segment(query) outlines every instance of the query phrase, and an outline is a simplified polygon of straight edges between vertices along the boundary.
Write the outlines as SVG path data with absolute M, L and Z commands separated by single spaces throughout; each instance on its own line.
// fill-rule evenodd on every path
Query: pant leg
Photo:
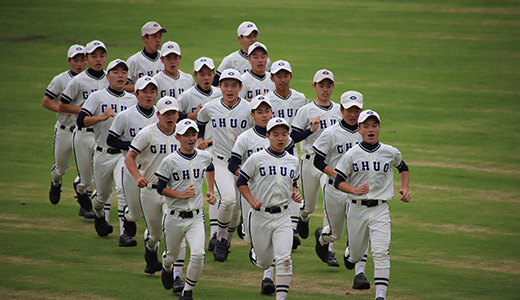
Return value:
M 62 178 L 68 170 L 70 165 L 70 160 L 72 152 L 72 139 L 73 133 L 69 130 L 64 130 L 60 128 L 60 123 L 56 123 L 55 130 L 54 145 L 54 149 L 55 163 L 52 169 L 52 178 L 55 183 L 60 183 Z
M 163 234 L 162 225 L 163 227 L 162 221 L 164 213 L 163 208 L 163 203 L 161 195 L 158 194 L 156 189 L 146 187 L 142 189 L 140 194 L 141 198 L 141 205 L 147 228 L 147 235 L 145 238 L 145 242 L 151 250 L 160 240 Z
M 98 151 L 96 151 L 94 155 L 94 171 L 95 169 L 94 179 L 96 186 L 96 192 L 93 198 L 93 202 L 96 212 L 102 211 L 106 204 L 111 203 L 112 193 L 115 187 L 114 178 L 114 171 L 116 167 L 120 154 L 110 154 Z
M 80 178 L 80 182 L 78 185 L 78 189 L 80 193 L 84 193 L 87 188 L 91 187 L 93 180 L 93 164 L 94 148 L 96 147 L 95 136 L 93 132 L 87 132 L 76 129 L 73 135 L 73 148 L 78 174 Z
M 316 210 L 319 196 L 320 182 L 320 177 L 323 173 L 316 168 L 313 164 L 313 154 L 308 160 L 305 156 L 301 161 L 301 171 L 300 175 L 302 184 L 303 204 L 301 211 L 301 215 L 305 218 Z
M 368 207 L 358 204 L 349 203 L 347 206 L 347 223 L 348 245 L 348 253 L 350 256 L 350 261 L 354 263 L 360 261 L 363 257 L 366 250 L 368 246 L 369 238 L 369 224 Z
M 272 241 L 273 226 L 271 226 L 271 214 L 263 212 L 255 211 L 251 211 L 250 226 L 251 238 L 252 246 L 255 250 L 257 257 L 257 266 L 265 270 L 270 267 L 273 262 L 274 258 L 274 251 Z M 290 239 L 292 247 L 292 233 Z
M 219 197 L 218 218 L 219 232 L 226 231 L 226 235 L 228 229 L 233 221 L 235 227 L 238 223 L 240 212 L 240 206 L 237 202 L 236 176 L 228 170 L 226 162 L 220 159 L 216 159 L 214 162 L 215 170 L 215 184 L 217 188 L 217 193 Z
M 370 220 L 368 224 L 372 253 L 375 269 L 383 269 L 390 268 L 390 261 L 389 248 L 391 237 L 389 206 L 388 203 L 383 203 L 375 207 L 369 208 Z
M 324 207 L 324 216 L 327 220 L 328 226 L 324 226 L 322 233 L 322 237 L 325 242 L 332 242 L 340 239 L 343 234 L 346 221 L 346 214 L 347 194 L 342 192 L 338 190 L 331 184 L 327 181 L 324 187 L 323 195 Z
M 205 235 L 203 214 L 201 213 L 195 217 L 191 220 L 186 219 L 185 222 L 189 225 L 185 229 L 185 238 L 190 246 L 190 260 L 187 268 L 186 277 L 186 284 L 189 290 L 193 288 L 199 279 L 203 269 L 204 261 L 205 249 L 204 251 L 205 243 Z
M 122 176 L 122 182 L 124 197 L 126 204 L 125 213 L 125 218 L 129 221 L 138 222 L 143 216 L 140 201 L 140 189 L 137 185 L 135 180 L 128 170 L 125 165 L 123 165 Z

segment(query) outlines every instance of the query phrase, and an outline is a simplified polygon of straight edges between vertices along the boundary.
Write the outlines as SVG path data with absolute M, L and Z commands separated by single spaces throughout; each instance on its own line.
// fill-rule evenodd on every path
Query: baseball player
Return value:
M 85 48 L 86 56 L 89 68 L 71 80 L 63 92 L 60 101 L 59 107 L 60 111 L 71 114 L 71 119 L 76 120 L 82 106 L 87 99 L 93 92 L 107 88 L 109 84 L 107 80 L 105 71 L 103 69 L 106 62 L 106 55 L 107 49 L 103 42 L 97 40 L 93 40 L 87 44 Z M 73 148 L 78 175 L 73 185 L 76 193 L 77 200 L 81 207 L 79 215 L 89 218 L 94 218 L 94 213 L 92 210 L 92 203 L 89 195 L 93 189 L 93 173 L 92 164 L 94 149 L 96 145 L 94 132 L 94 128 L 85 127 L 81 128 L 76 127 L 73 134 Z M 106 206 L 107 216 L 111 206 Z
M 231 53 L 223 59 L 216 72 L 213 83 L 214 86 L 218 86 L 220 77 L 224 70 L 229 69 L 236 69 L 242 74 L 246 73 L 251 67 L 248 58 L 248 52 L 249 46 L 258 41 L 258 35 L 259 31 L 255 23 L 248 21 L 243 21 L 239 26 L 237 30 L 238 40 L 241 46 L 239 50 Z M 271 69 L 270 68 L 270 62 L 268 58 L 267 65 L 267 70 Z
M 291 125 L 298 109 L 309 103 L 309 101 L 304 94 L 290 88 L 290 83 L 292 79 L 292 69 L 288 61 L 278 60 L 272 64 L 271 71 L 271 80 L 275 83 L 275 88 L 265 95 L 269 100 L 271 104 L 273 112 L 273 116 L 283 118 Z M 296 228 L 300 212 L 300 205 L 294 201 L 290 203 L 289 207 L 291 214 L 291 218 L 293 225 L 293 249 L 296 249 L 301 243 Z M 299 157 L 298 150 L 295 146 L 294 150 L 297 157 Z
M 341 95 L 340 101 L 341 111 L 343 117 L 341 121 L 323 131 L 319 138 L 314 142 L 313 147 L 315 154 L 313 163 L 316 168 L 328 175 L 325 185 L 322 186 L 325 217 L 326 215 L 328 225 L 323 228 L 317 228 L 315 232 L 316 243 L 315 247 L 316 251 L 321 260 L 331 266 L 336 266 L 331 263 L 332 242 L 338 240 L 342 237 L 345 223 L 346 209 L 348 198 L 346 194 L 339 191 L 333 186 L 336 175 L 334 169 L 339 159 L 350 149 L 355 145 L 361 142 L 361 136 L 357 130 L 357 121 L 363 107 L 363 96 L 359 92 L 353 91 L 347 91 Z M 360 270 L 354 280 L 353 289 L 370 289 L 370 284 L 364 274 L 364 270 L 366 262 L 366 255 L 356 266 L 356 270 Z
M 187 118 L 194 120 L 202 107 L 209 102 L 222 98 L 222 91 L 218 88 L 211 85 L 215 74 L 215 66 L 213 60 L 207 57 L 201 57 L 194 61 L 194 70 L 193 74 L 196 80 L 197 84 L 184 92 L 179 96 L 178 100 L 180 111 L 180 120 Z M 216 233 L 218 229 L 218 221 L 217 217 L 218 211 L 218 206 L 215 204 L 209 204 L 210 235 L 213 237 L 210 241 L 208 248 L 209 251 L 213 251 L 214 246 L 216 239 Z M 204 141 L 212 141 L 211 127 L 207 127 L 205 130 Z M 204 149 L 211 153 L 212 153 L 212 147 Z
M 400 153 L 396 148 L 379 142 L 380 126 L 381 119 L 377 113 L 371 110 L 366 110 L 360 113 L 358 121 L 359 126 L 358 130 L 362 137 L 362 142 L 351 149 L 338 161 L 335 170 L 337 174 L 334 184 L 340 191 L 348 193 L 350 201 L 347 207 L 347 231 L 349 244 L 345 252 L 345 264 L 348 269 L 353 269 L 356 262 L 362 260 L 370 241 L 374 263 L 375 300 L 385 300 L 389 281 L 390 265 L 389 247 L 391 235 L 389 205 L 394 193 L 393 184 L 393 174 L 391 167 L 398 168 L 401 184 L 401 188 L 397 191 L 402 195 L 401 200 L 408 203 L 411 199 L 409 191 L 409 170 Z
M 127 62 L 129 66 L 128 81 L 127 85 L 124 89 L 128 92 L 134 92 L 134 85 L 138 79 L 144 76 L 154 76 L 164 69 L 162 61 L 160 59 L 160 54 L 159 50 L 161 46 L 162 38 L 162 34 L 168 31 L 155 21 L 150 21 L 143 25 L 141 29 L 141 38 L 144 43 L 144 49 L 128 58 Z
M 121 177 L 120 166 L 123 162 L 123 157 L 120 149 L 112 148 L 107 145 L 107 138 L 114 116 L 127 109 L 138 104 L 134 94 L 126 93 L 124 89 L 127 81 L 128 66 L 124 60 L 117 59 L 110 62 L 107 68 L 107 78 L 109 82 L 109 87 L 105 89 L 92 93 L 84 104 L 78 116 L 77 125 L 79 128 L 88 127 L 93 127 L 95 132 L 96 144 L 93 162 L 96 191 L 93 196 L 93 201 L 95 212 L 95 228 L 98 235 L 102 237 L 106 236 L 114 230 L 105 217 L 105 212 L 103 209 L 106 203 L 110 203 L 113 189 L 115 184 L 118 199 L 124 196 Z M 132 239 L 128 240 L 129 236 L 120 236 L 120 246 L 123 238 L 123 246 L 136 246 L 136 241 Z
M 154 77 L 158 84 L 158 99 L 167 96 L 177 98 L 186 90 L 195 85 L 195 82 L 192 76 L 179 70 L 179 65 L 182 59 L 181 50 L 178 44 L 169 40 L 168 42 L 164 43 L 161 49 L 161 60 L 164 65 L 164 70 Z
M 228 163 L 236 137 L 251 127 L 253 123 L 250 114 L 250 104 L 239 97 L 239 92 L 242 87 L 242 82 L 239 71 L 232 69 L 226 69 L 220 78 L 220 88 L 222 92 L 222 99 L 218 101 L 213 101 L 202 107 L 196 119 L 199 126 L 199 133 L 198 146 L 200 150 L 208 147 L 208 141 L 203 140 L 206 124 L 210 123 L 213 136 L 213 155 L 215 159 L 215 170 L 216 174 L 215 183 L 219 199 L 218 216 L 218 231 L 216 244 L 213 251 L 214 259 L 223 263 L 227 258 L 228 250 L 232 236 L 239 222 L 240 208 L 238 191 L 235 186 L 236 176 L 228 170 Z
M 162 161 L 156 174 L 158 178 L 157 192 L 165 197 L 165 202 L 168 208 L 164 220 L 164 232 L 166 243 L 166 250 L 163 255 L 163 270 L 161 276 L 163 285 L 167 290 L 173 287 L 174 279 L 171 264 L 181 251 L 181 245 L 184 238 L 188 241 L 190 248 L 190 261 L 187 268 L 186 285 L 179 299 L 192 299 L 193 290 L 203 270 L 204 258 L 205 231 L 204 226 L 202 186 L 204 176 L 208 182 L 207 201 L 213 204 L 216 200 L 214 194 L 214 179 L 215 173 L 211 155 L 205 151 L 195 149 L 198 135 L 198 128 L 195 121 L 188 119 L 180 122 L 177 127 L 176 137 L 180 143 L 180 149 L 169 155 Z
M 266 46 L 258 42 L 254 42 L 248 49 L 248 59 L 250 63 L 251 69 L 242 74 L 243 87 L 240 93 L 241 97 L 249 101 L 256 96 L 265 94 L 275 89 L 275 85 L 273 81 L 270 80 L 270 73 L 265 71 L 268 58 L 268 52 Z
M 147 229 L 145 233 L 145 259 L 146 263 L 145 272 L 151 274 L 161 270 L 163 266 L 157 257 L 160 240 L 163 234 L 162 228 L 163 200 L 157 192 L 157 178 L 155 174 L 161 162 L 165 157 L 179 149 L 179 143 L 174 134 L 176 129 L 179 108 L 176 98 L 166 96 L 157 101 L 157 117 L 159 121 L 142 129 L 132 141 L 125 159 L 126 167 L 135 180 L 133 184 L 138 187 L 139 205 L 145 218 Z M 185 243 L 183 242 L 178 260 L 174 264 L 174 292 L 180 292 L 185 287 L 181 277 L 185 254 Z M 127 210 L 124 218 L 137 221 L 135 210 Z M 138 160 L 140 167 L 136 164 Z
M 72 152 L 72 134 L 75 128 L 75 123 L 70 114 L 62 113 L 59 109 L 59 105 L 61 96 L 68 83 L 77 75 L 85 70 L 86 65 L 85 52 L 85 47 L 77 44 L 72 46 L 68 49 L 67 56 L 67 61 L 69 65 L 69 70 L 61 73 L 52 79 L 45 92 L 42 102 L 42 106 L 51 111 L 56 112 L 57 121 L 54 130 L 54 150 L 55 162 L 51 170 L 52 178 L 49 193 L 49 199 L 52 204 L 58 204 L 61 195 L 62 177 L 68 170 L 70 159 Z
M 111 125 L 107 139 L 108 146 L 121 150 L 123 157 L 125 157 L 129 149 L 131 142 L 141 129 L 151 124 L 155 124 L 158 120 L 155 111 L 155 105 L 157 89 L 157 84 L 153 78 L 149 76 L 145 76 L 138 79 L 135 85 L 135 93 L 138 103 L 117 115 Z M 120 230 L 123 234 L 121 235 L 119 245 L 124 246 L 130 243 L 137 243 L 132 241 L 137 232 L 135 221 L 140 220 L 142 216 L 141 208 L 139 200 L 139 190 L 134 181 L 134 179 L 122 163 L 121 169 L 117 171 L 122 177 L 124 197 L 119 197 L 118 208 L 118 215 L 121 221 L 121 226 Z M 125 209 L 129 211 L 127 218 L 124 217 Z
M 240 175 L 237 180 L 238 189 L 244 198 L 249 202 L 251 209 L 247 217 L 250 221 L 249 232 L 251 239 L 251 247 L 250 258 L 253 263 L 264 270 L 269 268 L 274 260 L 276 267 L 276 299 L 286 299 L 288 293 L 292 272 L 292 265 L 291 252 L 293 231 L 288 206 L 291 199 L 297 202 L 301 202 L 301 196 L 298 191 L 297 183 L 298 179 L 298 158 L 287 153 L 285 149 L 289 136 L 290 127 L 286 120 L 279 118 L 272 118 L 267 125 L 267 136 L 270 142 L 269 147 L 250 156 L 240 170 Z

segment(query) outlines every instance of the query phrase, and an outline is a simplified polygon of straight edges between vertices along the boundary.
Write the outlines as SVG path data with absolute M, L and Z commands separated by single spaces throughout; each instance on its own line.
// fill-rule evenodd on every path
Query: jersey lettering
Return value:
M 161 154 L 166 154 L 167 152 L 167 145 L 165 144 L 161 144 L 157 145 L 150 145 L 150 152 L 154 154 L 158 153 Z M 177 149 L 177 145 L 173 144 L 171 144 L 170 147 L 170 153 L 172 153 L 176 151 Z M 157 147 L 158 149 L 159 147 L 159 153 L 158 151 Z
M 120 110 L 118 112 L 118 108 L 117 104 L 110 104 L 110 107 L 113 109 L 114 113 L 122 112 L 123 111 L 127 109 L 127 106 L 123 105 L 120 106 Z M 101 108 L 102 113 L 103 113 L 108 109 L 108 105 L 107 104 L 103 104 L 102 103 Z
M 358 162 L 361 164 L 361 171 L 370 171 L 369 162 L 370 161 L 360 161 L 362 162 Z M 381 170 L 381 162 L 377 161 L 373 161 L 373 171 L 378 172 L 382 171 Z M 353 163 L 353 171 L 355 172 L 359 172 L 360 170 L 359 166 L 357 162 L 355 163 Z M 388 163 L 384 163 L 383 168 L 383 172 L 388 172 L 390 168 L 390 166 Z
M 189 180 L 190 180 L 192 173 L 194 178 L 200 178 L 204 176 L 205 170 L 206 169 L 195 168 L 197 169 L 192 169 L 190 173 L 190 170 L 184 170 L 180 171 L 180 173 L 177 171 L 172 173 L 172 179 L 175 181 L 179 181 L 184 180 L 182 181 Z M 182 175 L 182 180 L 181 178 Z
M 229 119 L 225 118 L 218 118 L 218 120 L 214 119 L 211 120 L 211 121 L 213 128 L 217 128 L 218 127 L 222 128 L 226 128 L 228 124 L 227 125 L 227 120 L 229 120 L 229 126 L 232 128 L 238 128 L 238 119 L 234 118 Z M 247 120 L 241 120 L 240 124 L 240 128 L 244 129 L 245 128 L 247 127 Z
M 184 88 L 178 88 L 180 89 L 175 89 L 161 90 L 160 93 L 161 98 L 168 95 L 169 96 L 177 98 L 175 97 L 177 97 L 184 92 Z
M 267 166 L 269 174 L 267 174 L 266 169 L 265 167 L 261 167 L 259 168 L 259 172 L 260 176 L 264 177 L 265 176 L 270 176 L 277 175 L 277 170 L 276 166 Z M 286 177 L 289 172 L 289 176 L 292 180 L 295 176 L 295 171 L 296 170 L 292 169 L 288 172 L 288 168 L 284 166 L 281 166 L 279 167 L 280 171 L 280 175 Z
M 183 180 L 189 180 L 190 178 L 189 170 L 183 170 L 182 173 Z
M 339 154 L 341 154 L 348 151 L 353 147 L 352 144 L 353 143 L 347 143 L 344 145 L 341 144 L 336 146 L 336 149 Z M 356 142 L 356 144 L 359 144 L 359 142 Z
M 85 101 L 89 96 L 92 93 L 98 90 L 96 89 L 92 89 L 94 90 L 89 91 L 91 92 L 87 91 L 82 91 L 82 96 Z

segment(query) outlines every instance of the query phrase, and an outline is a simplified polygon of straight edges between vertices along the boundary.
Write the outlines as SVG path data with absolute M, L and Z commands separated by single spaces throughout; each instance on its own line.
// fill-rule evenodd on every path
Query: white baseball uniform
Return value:
M 234 52 L 233 52 L 224 58 L 216 71 L 216 76 L 220 77 L 223 71 L 227 69 L 233 69 L 238 70 L 241 75 L 249 71 L 251 67 L 250 63 L 248 59 L 248 54 L 240 49 Z M 270 70 L 271 64 L 270 60 L 268 57 L 266 68 L 266 70 Z
M 287 97 L 283 97 L 277 94 L 274 89 L 267 93 L 266 96 L 271 104 L 273 113 L 273 117 L 277 117 L 284 118 L 291 126 L 299 108 L 308 105 L 309 101 L 304 94 L 290 88 L 290 93 Z
M 135 54 L 128 58 L 127 63 L 129 68 L 128 73 L 128 84 L 135 84 L 138 79 L 145 76 L 153 76 L 161 72 L 164 68 L 164 66 L 160 59 L 160 51 L 157 51 L 157 55 L 154 59 L 150 57 L 145 54 L 144 49 L 139 52 Z
M 185 91 L 195 85 L 195 81 L 191 75 L 178 70 L 179 74 L 178 77 L 175 78 L 168 75 L 163 71 L 154 76 L 154 78 L 158 84 L 157 95 L 157 100 L 165 96 L 169 96 L 177 98 Z
M 255 97 L 259 95 L 264 95 L 270 92 L 270 91 L 274 91 L 276 87 L 274 82 L 270 78 L 271 76 L 269 72 L 267 72 L 262 76 L 255 74 L 250 70 L 245 73 L 241 75 L 243 87 L 238 95 L 248 101 L 250 101 Z

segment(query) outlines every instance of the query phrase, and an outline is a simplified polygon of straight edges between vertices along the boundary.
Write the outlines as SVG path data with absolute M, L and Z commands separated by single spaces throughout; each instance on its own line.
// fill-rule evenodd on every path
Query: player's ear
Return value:
M 163 64 L 164 64 L 164 57 L 162 56 L 160 56 L 160 59 Z
M 180 138 L 178 134 L 176 134 L 175 137 L 179 142 L 180 140 Z
M 141 36 L 142 41 L 145 42 L 147 38 L 147 35 L 143 36 Z

